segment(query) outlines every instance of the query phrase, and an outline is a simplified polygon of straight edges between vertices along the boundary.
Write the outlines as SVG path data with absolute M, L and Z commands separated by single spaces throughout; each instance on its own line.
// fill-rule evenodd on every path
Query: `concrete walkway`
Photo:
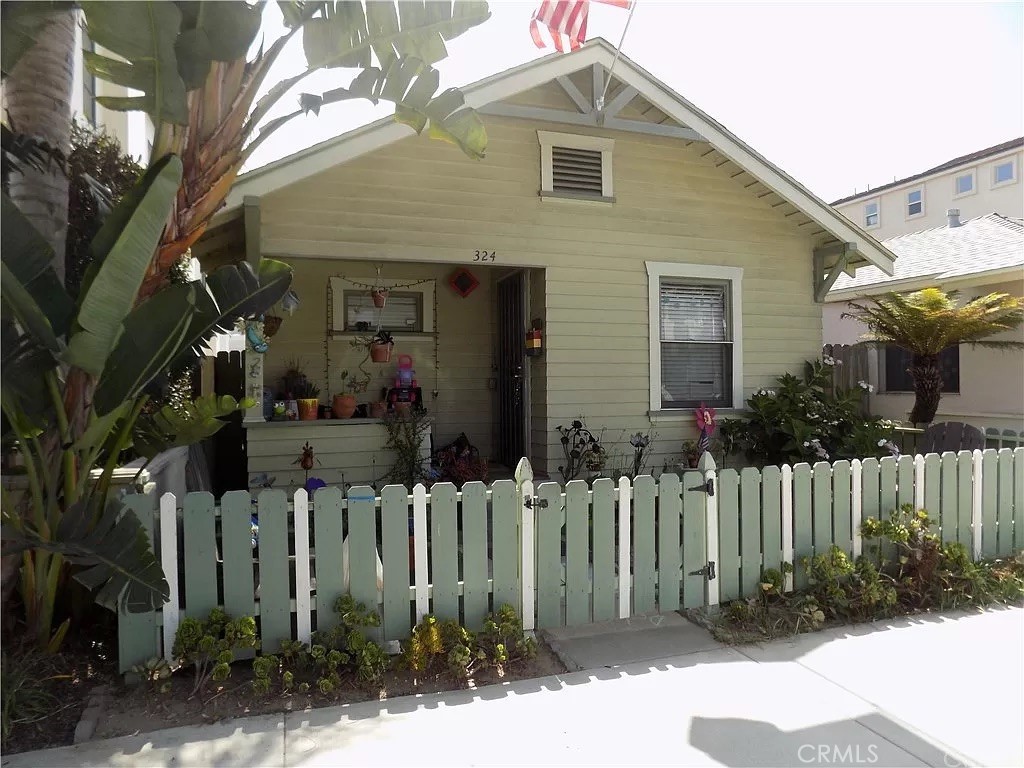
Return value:
M 123 766 L 562 765 L 895 766 L 1024 765 L 1022 682 L 1024 678 L 1024 610 L 1014 609 L 909 620 L 819 633 L 757 647 L 700 649 L 664 658 L 467 691 L 390 700 L 176 729 L 3 758 L 4 768 Z M 609 660 L 617 653 L 590 639 L 591 652 Z M 688 631 L 672 619 L 667 627 L 678 635 Z M 608 642 L 617 648 L 631 648 L 619 635 Z

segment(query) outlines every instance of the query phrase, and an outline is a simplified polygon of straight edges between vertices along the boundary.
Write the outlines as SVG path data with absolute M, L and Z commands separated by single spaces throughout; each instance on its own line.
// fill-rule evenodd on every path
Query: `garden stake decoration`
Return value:
M 304 471 L 305 475 L 305 482 L 309 483 L 309 471 L 313 469 L 314 465 L 321 462 L 315 457 L 313 448 L 307 440 L 303 447 L 300 456 L 292 464 L 299 464 Z
M 702 403 L 696 410 L 696 420 L 700 433 L 697 444 L 698 452 L 698 456 L 702 455 L 710 450 L 710 438 L 715 428 L 715 410 Z

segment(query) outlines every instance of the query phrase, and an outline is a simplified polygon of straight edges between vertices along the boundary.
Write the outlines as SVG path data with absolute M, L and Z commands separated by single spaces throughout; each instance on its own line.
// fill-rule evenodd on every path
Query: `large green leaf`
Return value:
M 369 67 L 360 72 L 348 87 L 329 91 L 320 96 L 304 94 L 300 98 L 304 109 L 318 113 L 322 105 L 352 99 L 366 99 L 376 103 L 381 99 L 396 104 L 395 118 L 420 132 L 430 123 L 431 136 L 453 143 L 469 156 L 478 159 L 483 157 L 487 143 L 486 129 L 477 111 L 465 106 L 464 94 L 456 88 L 448 89 L 436 96 L 440 79 L 438 71 L 416 58 L 403 57 L 394 59 L 384 68 Z
M 108 358 L 122 332 L 122 324 L 134 304 L 138 291 L 155 252 L 181 179 L 182 165 L 176 156 L 169 155 L 154 164 L 135 188 L 127 194 L 109 216 L 92 244 L 95 259 L 83 283 L 75 330 L 71 336 L 65 360 L 96 376 L 101 374 Z
M 53 538 L 45 538 L 32 528 L 21 531 L 6 525 L 2 527 L 3 551 L 5 555 L 33 548 L 61 554 L 69 562 L 87 567 L 75 574 L 75 579 L 91 590 L 98 590 L 96 601 L 115 611 L 119 604 L 128 612 L 144 612 L 157 609 L 169 599 L 169 589 L 160 564 L 151 548 L 149 539 L 138 518 L 117 499 L 109 498 L 96 525 L 92 526 L 92 509 L 82 500 L 65 509 Z
M 185 84 L 178 70 L 175 43 L 181 27 L 181 13 L 174 3 L 161 0 L 136 0 L 111 2 L 93 0 L 82 2 L 90 37 L 95 43 L 121 57 L 123 61 L 95 53 L 85 52 L 85 67 L 97 77 L 119 85 L 141 91 L 142 95 L 121 97 L 101 96 L 96 100 L 107 108 L 121 111 L 138 110 L 146 112 L 157 126 L 165 122 L 185 125 L 188 121 Z
M 178 68 L 187 89 L 202 87 L 213 61 L 233 61 L 246 55 L 260 28 L 263 4 L 251 5 L 245 2 L 219 2 L 211 0 L 195 1 L 180 1 L 175 2 L 182 14 L 181 33 L 174 44 Z
M 9 428 L 20 439 L 36 434 L 49 421 L 52 411 L 52 405 L 44 384 L 44 376 L 55 369 L 56 364 L 53 354 L 30 335 L 22 333 L 14 322 L 11 309 L 5 300 L 0 302 L 0 368 L 3 372 L 0 382 L 0 402 L 5 416 L 4 437 Z
M 395 2 L 383 0 L 364 4 L 357 2 L 333 2 L 324 4 L 325 13 L 307 22 L 303 34 L 303 45 L 309 68 L 332 67 L 368 67 L 372 65 L 371 50 L 381 65 L 386 67 L 395 57 L 410 56 L 432 65 L 448 56 L 445 43 L 487 20 L 490 15 L 487 3 L 474 1 L 432 2 L 428 0 Z
M 247 262 L 219 267 L 206 278 L 206 290 L 198 290 L 196 298 L 196 308 L 179 354 L 171 367 L 180 368 L 190 363 L 198 355 L 201 348 L 217 333 L 232 328 L 237 320 L 262 314 L 282 298 L 291 284 L 292 268 L 283 262 L 263 258 L 259 264 L 259 273 L 255 272 Z
M 59 336 L 67 332 L 73 309 L 73 303 L 60 281 L 53 267 L 53 252 L 49 245 L 5 193 L 0 211 L 0 241 L 2 248 L 0 255 L 5 266 L 38 306 L 55 334 Z
M 166 405 L 155 413 L 141 415 L 135 425 L 133 436 L 133 446 L 140 455 L 149 458 L 171 448 L 193 444 L 210 437 L 225 425 L 223 419 L 243 408 L 252 407 L 254 401 L 245 398 L 240 402 L 229 396 L 206 395 L 177 407 Z
M 5 0 L 0 6 L 0 33 L 3 37 L 0 41 L 0 68 L 4 77 L 9 74 L 20 59 L 34 44 L 38 37 L 52 18 L 49 14 L 55 11 L 69 10 L 74 7 L 74 2 L 23 2 L 12 0 Z
M 124 330 L 108 360 L 94 395 L 94 404 L 97 415 L 101 417 L 139 395 L 149 382 L 163 371 L 180 351 L 194 314 L 196 289 L 193 284 L 168 286 L 132 310 L 124 322 Z

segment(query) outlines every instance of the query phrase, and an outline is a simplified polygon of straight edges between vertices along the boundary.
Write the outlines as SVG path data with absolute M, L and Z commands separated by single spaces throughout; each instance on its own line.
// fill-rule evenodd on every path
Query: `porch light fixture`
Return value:
M 480 284 L 478 278 L 465 268 L 459 268 L 449 277 L 449 284 L 455 292 L 459 294 L 463 299 L 469 296 Z

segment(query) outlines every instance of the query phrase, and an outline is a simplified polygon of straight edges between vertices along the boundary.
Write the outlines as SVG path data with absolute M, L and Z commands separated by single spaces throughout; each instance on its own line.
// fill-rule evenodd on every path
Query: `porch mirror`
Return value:
M 428 333 L 434 331 L 435 289 L 435 279 L 416 280 L 396 278 L 379 280 L 373 277 L 331 277 L 330 282 L 330 299 L 332 303 L 331 333 L 355 334 L 375 331 L 378 326 L 393 333 Z M 370 292 L 376 287 L 389 289 L 385 307 L 376 307 Z

